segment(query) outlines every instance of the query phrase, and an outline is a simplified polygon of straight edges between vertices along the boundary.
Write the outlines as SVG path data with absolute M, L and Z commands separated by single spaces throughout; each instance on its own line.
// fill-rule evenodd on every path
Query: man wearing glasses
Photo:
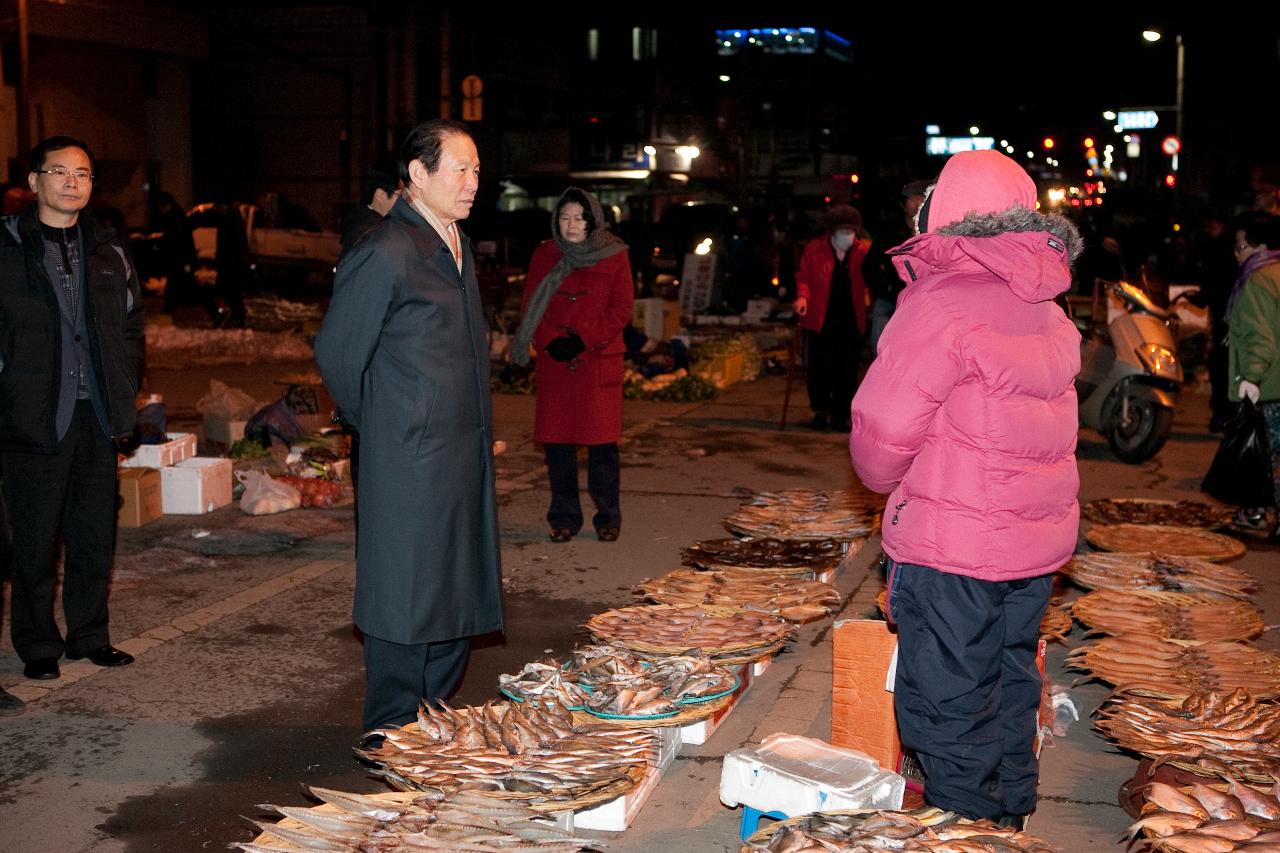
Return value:
M 144 323 L 140 282 L 114 229 L 96 223 L 85 211 L 93 186 L 94 159 L 86 143 L 59 135 L 40 142 L 31 152 L 29 182 L 37 203 L 17 216 L 4 217 L 0 235 L 0 475 L 13 533 L 11 635 L 28 679 L 60 678 L 59 658 L 86 659 L 102 667 L 132 664 L 133 657 L 111 646 L 108 631 L 108 585 L 116 531 L 117 450 L 132 433 L 136 416 L 134 400 L 144 369 Z M 53 617 L 59 550 L 64 551 L 63 607 L 66 625 L 65 639 Z

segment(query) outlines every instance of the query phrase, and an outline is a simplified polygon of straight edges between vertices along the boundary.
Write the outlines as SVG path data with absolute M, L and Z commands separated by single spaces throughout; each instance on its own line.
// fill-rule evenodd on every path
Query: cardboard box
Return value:
M 197 436 L 193 433 L 166 433 L 167 442 L 158 444 L 140 445 L 134 453 L 120 462 L 121 468 L 163 468 L 196 456 Z
M 714 382 L 719 387 L 726 387 L 741 381 L 743 373 L 744 356 L 739 352 L 714 357 L 708 361 L 697 364 L 695 368 L 697 375 L 702 376 Z
M 835 746 L 857 750 L 873 758 L 884 768 L 898 771 L 901 748 L 896 723 L 893 693 L 886 689 L 886 682 L 898 639 L 886 621 L 865 619 L 846 619 L 835 622 L 833 644 L 832 719 L 830 743 Z
M 162 501 L 164 514 L 205 514 L 232 502 L 232 460 L 224 458 L 194 457 L 161 470 Z
M 163 515 L 162 502 L 162 488 L 160 472 L 156 469 L 132 467 L 121 469 L 118 475 L 118 491 L 121 501 L 118 513 L 118 527 L 139 528 Z
M 230 421 L 224 418 L 212 416 L 205 416 L 203 420 L 203 433 L 205 443 L 220 452 L 225 452 L 235 442 L 244 438 L 244 431 L 247 420 Z

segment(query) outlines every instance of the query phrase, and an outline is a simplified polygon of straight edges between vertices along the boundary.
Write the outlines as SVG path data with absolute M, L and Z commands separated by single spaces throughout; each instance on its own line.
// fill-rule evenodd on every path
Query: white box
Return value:
M 161 469 L 162 505 L 164 514 L 205 514 L 232 502 L 232 460 L 224 458 L 194 457 Z
M 681 744 L 699 745 L 704 744 L 719 727 L 740 701 L 754 680 L 756 663 L 748 665 L 740 665 L 733 670 L 740 680 L 740 684 L 733 694 L 729 703 L 708 718 L 680 727 Z
M 789 816 L 845 809 L 901 809 L 906 780 L 896 773 L 885 770 L 872 758 L 854 750 L 839 748 L 820 740 L 784 733 L 777 733 L 766 738 L 759 746 L 737 749 L 725 755 L 720 783 L 720 800 L 731 808 L 741 804 L 762 812 L 780 812 Z
M 661 778 L 661 772 L 652 767 L 640 784 L 628 792 L 606 803 L 574 813 L 570 830 L 586 829 L 619 832 L 626 830 L 655 790 Z
M 682 745 L 681 728 L 674 726 L 670 726 L 650 730 L 659 735 L 659 741 L 654 755 L 651 762 L 657 769 L 658 773 L 665 773 L 674 762 L 680 751 Z
M 771 665 L 773 661 L 773 656 L 768 656 L 753 662 L 750 666 L 750 674 L 753 679 L 758 677 L 764 673 Z
M 195 433 L 166 433 L 167 442 L 158 444 L 140 445 L 134 454 L 121 461 L 120 467 L 137 467 L 164 468 L 195 456 L 197 439 Z

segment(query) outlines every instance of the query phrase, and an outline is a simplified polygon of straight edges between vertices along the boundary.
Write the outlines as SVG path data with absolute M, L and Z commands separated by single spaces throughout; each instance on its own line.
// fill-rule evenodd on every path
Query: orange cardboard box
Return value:
M 835 622 L 833 643 L 832 726 L 830 740 L 833 746 L 855 749 L 875 759 L 883 768 L 898 771 L 901 748 L 894 709 L 894 694 L 886 689 L 886 680 L 898 639 L 886 621 L 871 619 L 846 619 Z
M 118 490 L 120 499 L 118 513 L 118 523 L 120 527 L 135 528 L 140 527 L 162 516 L 162 489 L 160 472 L 152 468 L 119 468 L 118 477 Z

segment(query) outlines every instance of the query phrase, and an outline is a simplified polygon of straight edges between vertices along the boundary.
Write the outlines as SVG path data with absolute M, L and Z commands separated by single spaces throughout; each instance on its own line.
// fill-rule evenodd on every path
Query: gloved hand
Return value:
M 580 336 L 576 333 L 568 333 L 554 339 L 546 345 L 545 349 L 547 354 L 553 359 L 560 362 L 570 361 L 585 351 L 586 347 Z
M 1238 396 L 1242 399 L 1248 399 L 1255 404 L 1259 401 L 1260 393 L 1259 386 L 1247 380 L 1241 380 L 1238 390 Z

